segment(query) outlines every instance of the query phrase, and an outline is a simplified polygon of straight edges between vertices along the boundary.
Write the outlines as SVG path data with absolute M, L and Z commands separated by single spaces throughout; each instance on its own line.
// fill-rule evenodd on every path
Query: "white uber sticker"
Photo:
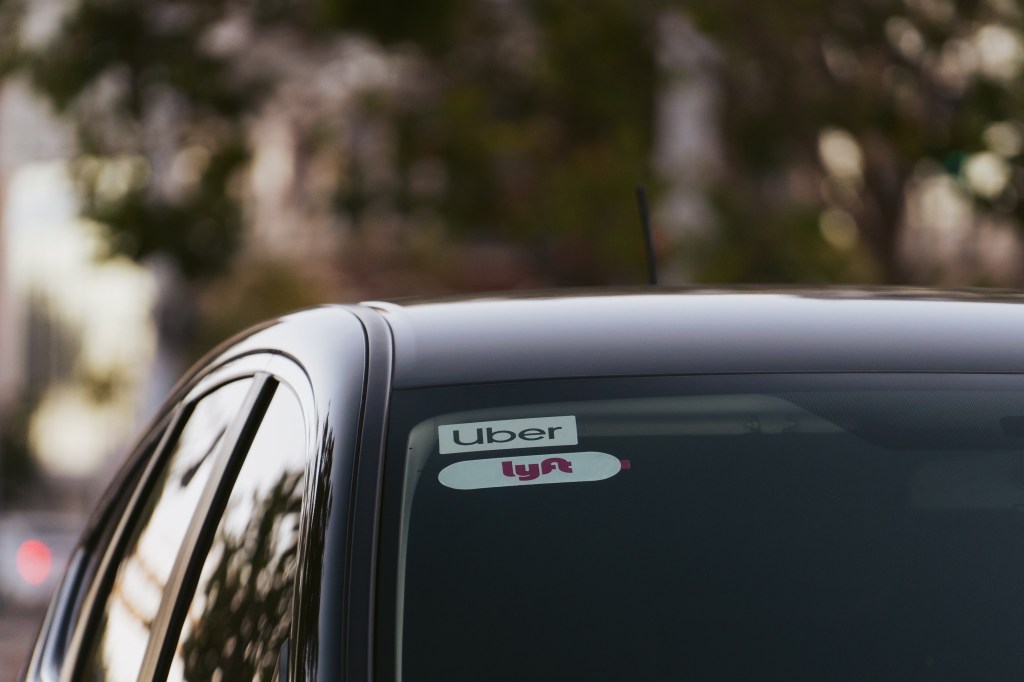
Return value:
M 463 461 L 446 466 L 438 475 L 438 481 L 449 488 L 464 490 L 546 484 L 597 481 L 608 479 L 629 466 L 629 460 L 621 460 L 609 454 L 598 452 L 575 452 Z
M 575 416 L 559 416 L 553 417 L 503 420 L 457 424 L 438 426 L 439 450 L 441 454 L 453 454 L 477 451 L 577 445 L 578 440 Z

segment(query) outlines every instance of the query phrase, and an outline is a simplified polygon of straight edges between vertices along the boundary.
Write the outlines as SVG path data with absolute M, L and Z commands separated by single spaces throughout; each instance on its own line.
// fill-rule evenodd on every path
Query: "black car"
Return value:
M 825 291 L 735 292 L 623 291 L 326 307 L 284 317 L 221 349 L 185 379 L 139 443 L 91 521 L 53 600 L 25 675 L 30 682 L 114 680 L 361 680 L 365 681 L 620 680 L 756 681 L 773 680 L 1009 680 L 1024 676 L 1024 298 L 1010 294 Z

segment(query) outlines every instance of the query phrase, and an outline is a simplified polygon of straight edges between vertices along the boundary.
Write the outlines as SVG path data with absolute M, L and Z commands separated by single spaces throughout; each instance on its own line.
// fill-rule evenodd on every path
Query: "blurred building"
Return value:
M 80 217 L 69 162 L 73 149 L 69 134 L 26 85 L 14 79 L 0 89 L 0 382 L 0 428 L 18 432 L 0 440 L 6 447 L 0 454 L 0 490 L 17 500 L 0 499 L 0 510 L 14 502 L 32 505 L 34 489 L 17 483 L 13 458 L 30 456 L 45 481 L 81 493 L 58 496 L 68 511 L 92 507 L 90 491 L 97 476 L 106 478 L 114 454 L 122 451 L 142 416 L 152 411 L 153 405 L 138 402 L 151 372 L 153 349 L 151 310 L 155 293 L 152 275 L 124 259 L 106 260 L 99 229 Z
M 70 156 L 71 148 L 68 133 L 47 110 L 44 104 L 32 94 L 26 83 L 10 79 L 0 87 L 0 220 L 7 224 L 12 182 L 18 173 L 30 165 L 64 160 Z M 0 408 L 8 406 L 16 396 L 25 377 L 25 345 L 22 338 L 26 332 L 23 317 L 22 303 L 12 290 L 9 274 L 10 267 L 7 231 L 0 231 Z

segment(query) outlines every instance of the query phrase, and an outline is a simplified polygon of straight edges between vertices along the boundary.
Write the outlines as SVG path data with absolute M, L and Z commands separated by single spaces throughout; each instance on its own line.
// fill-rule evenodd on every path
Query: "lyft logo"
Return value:
M 565 446 L 579 444 L 575 416 L 559 416 L 525 419 L 515 419 L 455 424 L 438 426 L 439 454 L 454 454 L 477 451 Z
M 502 461 L 501 466 L 503 475 L 507 477 L 516 477 L 522 481 L 534 480 L 540 476 L 548 474 L 556 470 L 569 474 L 573 473 L 572 462 L 560 457 L 552 457 L 542 461 L 539 465 L 531 463 L 527 464 L 516 464 L 511 460 Z
M 447 487 L 459 490 L 467 490 L 562 483 L 590 482 L 608 479 L 629 467 L 629 460 L 621 460 L 607 453 L 594 452 L 567 453 L 532 455 L 515 457 L 468 460 L 454 463 L 442 469 L 438 476 L 438 481 Z

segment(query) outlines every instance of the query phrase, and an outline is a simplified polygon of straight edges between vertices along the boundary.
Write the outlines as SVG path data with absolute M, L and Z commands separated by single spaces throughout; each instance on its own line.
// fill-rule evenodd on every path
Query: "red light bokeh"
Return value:
M 27 540 L 21 544 L 17 551 L 16 558 L 16 567 L 21 578 L 31 585 L 38 585 L 45 581 L 49 575 L 52 567 L 52 555 L 48 547 L 42 542 L 38 540 Z

